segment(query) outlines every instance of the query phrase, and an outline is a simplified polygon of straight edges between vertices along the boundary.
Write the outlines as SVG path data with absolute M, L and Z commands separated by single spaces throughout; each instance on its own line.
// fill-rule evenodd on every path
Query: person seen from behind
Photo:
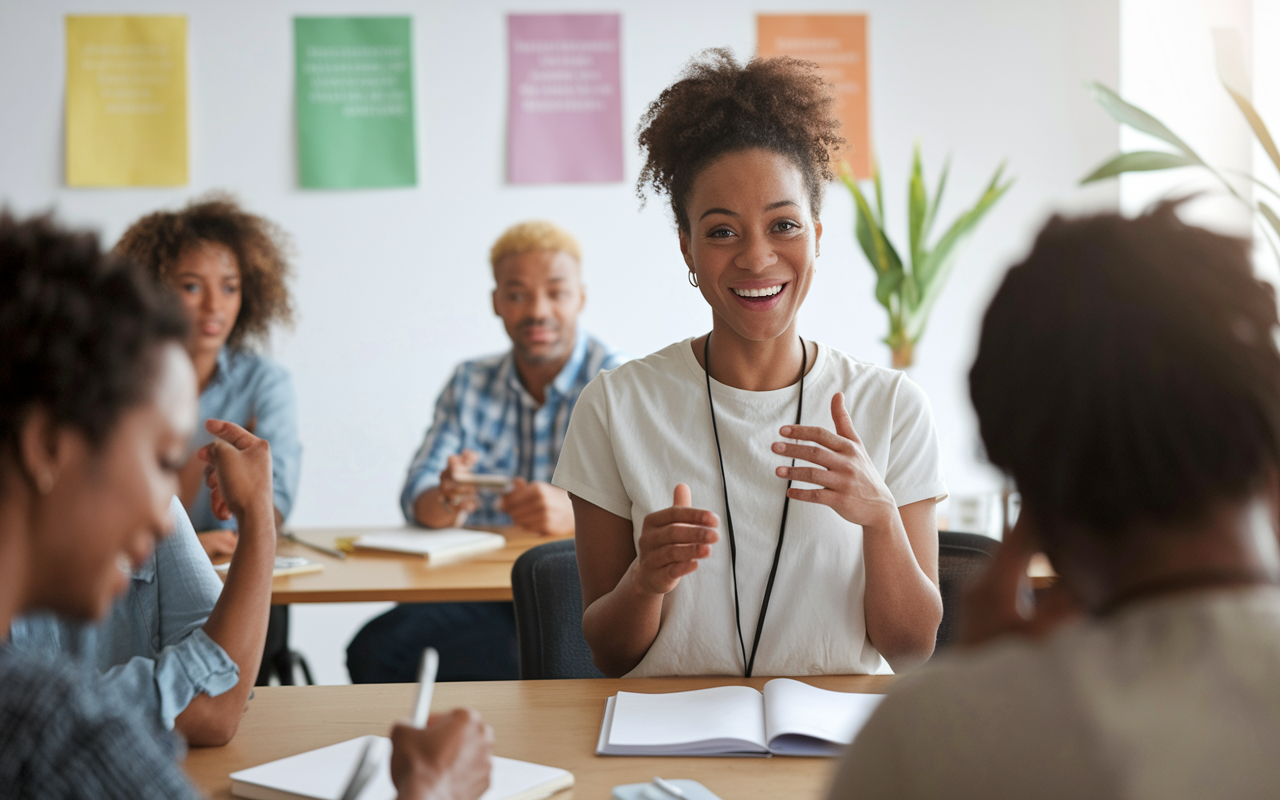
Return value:
M 1030 254 L 1007 273 L 984 318 L 969 388 L 988 457 L 1014 480 L 1022 497 L 1022 512 L 988 573 L 972 591 L 962 622 L 964 646 L 899 681 L 850 747 L 830 798 L 1238 798 L 1272 796 L 1280 785 L 1280 681 L 1280 551 L 1276 539 L 1280 509 L 1280 359 L 1275 292 L 1252 274 L 1249 243 L 1181 223 L 1174 203 L 1164 203 L 1134 220 L 1112 214 L 1076 219 L 1053 218 L 1041 231 Z M 1050 593 L 1028 606 L 1026 570 L 1032 554 L 1045 552 L 1060 577 Z

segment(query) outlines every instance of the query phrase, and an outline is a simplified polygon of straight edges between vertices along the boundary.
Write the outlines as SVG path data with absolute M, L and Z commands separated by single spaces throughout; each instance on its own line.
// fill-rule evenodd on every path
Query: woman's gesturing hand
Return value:
M 250 433 L 240 426 L 226 421 L 211 419 L 206 422 L 206 429 L 218 439 L 197 451 L 198 457 L 206 464 L 205 481 L 211 490 L 210 499 L 211 507 L 216 517 L 225 520 L 234 516 L 242 520 L 248 513 L 262 513 L 268 518 L 273 516 L 272 460 L 268 442 Z
M 647 515 L 644 519 L 638 547 L 639 553 L 632 567 L 633 577 L 644 591 L 654 594 L 666 594 L 674 589 L 682 577 L 697 569 L 697 560 L 708 557 L 711 552 L 711 545 L 718 541 L 718 517 L 712 512 L 691 507 L 691 491 L 685 483 L 675 486 L 673 506 Z
M 791 499 L 829 506 L 849 522 L 869 528 L 878 528 L 888 525 L 896 511 L 895 500 L 879 474 L 853 426 L 841 392 L 832 397 L 831 412 L 836 433 L 816 426 L 785 425 L 779 430 L 783 437 L 815 443 L 811 445 L 786 442 L 775 443 L 772 448 L 775 453 L 817 465 L 816 467 L 780 466 L 775 473 L 781 478 L 818 485 L 821 489 L 790 488 L 787 493 Z

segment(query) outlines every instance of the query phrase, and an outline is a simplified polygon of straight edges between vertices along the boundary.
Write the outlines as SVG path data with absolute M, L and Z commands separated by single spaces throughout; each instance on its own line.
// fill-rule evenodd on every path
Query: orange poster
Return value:
M 758 16 L 758 56 L 765 57 L 787 55 L 815 62 L 819 65 L 824 78 L 835 86 L 837 97 L 837 110 L 848 145 L 842 157 L 852 165 L 855 176 L 861 180 L 872 176 L 872 153 L 870 143 L 866 28 L 868 18 L 863 14 L 837 15 L 762 15 Z

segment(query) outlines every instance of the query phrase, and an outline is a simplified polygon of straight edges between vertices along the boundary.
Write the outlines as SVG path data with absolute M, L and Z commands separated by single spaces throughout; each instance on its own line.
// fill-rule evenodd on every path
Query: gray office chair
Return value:
M 939 531 L 939 580 L 943 606 L 943 616 L 937 633 L 935 651 L 941 650 L 951 642 L 959 630 L 958 618 L 961 600 L 965 587 L 991 564 L 1000 542 L 979 534 L 947 531 Z
M 513 565 L 512 584 L 520 664 L 520 679 L 560 679 L 605 677 L 592 663 L 590 650 L 584 638 L 581 624 L 583 608 L 574 542 L 570 539 L 534 547 L 520 556 Z

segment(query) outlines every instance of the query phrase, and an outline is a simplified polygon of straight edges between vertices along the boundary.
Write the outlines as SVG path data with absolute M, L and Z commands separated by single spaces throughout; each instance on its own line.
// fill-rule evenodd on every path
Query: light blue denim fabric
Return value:
M 213 419 L 226 420 L 246 427 L 253 420 L 253 433 L 270 444 L 273 464 L 274 505 L 285 518 L 289 516 L 298 488 L 302 449 L 298 434 L 295 396 L 289 374 L 283 367 L 263 356 L 244 350 L 231 351 L 224 347 L 218 357 L 216 371 L 200 396 L 197 432 L 192 441 L 191 453 L 213 440 L 204 428 L 206 420 Z M 220 520 L 212 513 L 209 488 L 203 482 L 191 509 L 191 521 L 197 531 L 236 528 L 236 519 Z
M 238 684 L 239 666 L 201 629 L 217 601 L 223 587 L 177 497 L 170 502 L 176 530 L 159 544 L 150 559 L 132 574 L 128 591 L 115 602 L 107 618 L 99 624 L 66 621 L 46 612 L 21 616 L 12 623 L 11 634 L 15 648 L 65 655 L 92 664 L 103 672 L 104 685 L 110 691 L 133 699 L 172 730 L 176 718 L 201 691 L 215 697 Z
M 540 407 L 521 383 L 511 352 L 459 364 L 437 402 L 433 422 L 409 469 L 400 500 L 406 520 L 415 522 L 413 507 L 419 495 L 437 485 L 449 457 L 470 448 L 481 456 L 475 472 L 524 477 L 527 481 L 551 481 L 573 408 L 584 387 L 601 371 L 614 369 L 630 358 L 580 331 L 571 358 L 546 390 L 545 401 Z M 480 507 L 467 518 L 468 525 L 510 525 L 510 517 L 497 508 L 497 493 L 481 492 Z

